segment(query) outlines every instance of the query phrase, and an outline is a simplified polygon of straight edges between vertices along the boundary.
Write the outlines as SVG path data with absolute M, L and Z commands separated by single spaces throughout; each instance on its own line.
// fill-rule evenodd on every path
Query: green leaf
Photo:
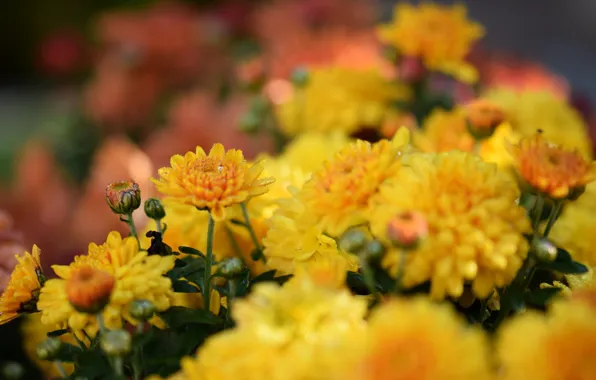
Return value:
M 47 336 L 50 337 L 59 337 L 63 335 L 68 333 L 70 331 L 67 329 L 58 329 L 60 330 L 55 330 L 47 333 Z
M 557 256 L 555 260 L 551 262 L 543 262 L 538 264 L 539 268 L 547 269 L 559 272 L 565 274 L 582 274 L 588 272 L 588 269 L 584 264 L 574 261 L 570 255 L 567 251 L 561 248 L 557 248 Z
M 170 327 L 180 327 L 189 324 L 201 324 L 214 325 L 221 324 L 223 321 L 209 311 L 200 309 L 196 310 L 178 306 L 175 306 L 162 313 L 161 316 Z
M 272 270 L 265 272 L 255 277 L 251 280 L 251 283 L 254 284 L 259 282 L 263 282 L 274 281 L 276 270 Z
M 191 255 L 200 256 L 200 257 L 205 258 L 205 255 L 200 251 L 194 248 L 186 246 L 180 246 L 179 249 L 180 252 L 183 253 Z
M 82 352 L 75 360 L 75 370 L 71 377 L 72 378 L 83 377 L 91 380 L 96 379 L 105 379 L 112 374 L 112 369 L 110 364 L 99 348 Z
M 241 274 L 237 284 L 236 293 L 236 297 L 242 297 L 246 295 L 248 293 L 250 285 L 250 276 L 251 274 L 249 269 L 245 268 Z
M 528 304 L 539 307 L 543 307 L 549 303 L 549 301 L 561 291 L 561 288 L 555 287 L 551 287 L 547 288 L 537 289 L 531 292 L 527 292 L 525 296 L 525 300 Z
M 58 353 L 57 359 L 63 362 L 74 362 L 77 357 L 83 353 L 80 347 L 79 347 L 63 342 Z
M 188 282 L 183 280 L 177 280 L 172 282 L 172 287 L 175 292 L 180 293 L 196 293 L 200 292 L 200 289 Z
M 134 335 L 132 341 L 132 346 L 134 349 L 145 346 L 146 345 L 154 338 L 154 334 L 153 330 L 149 330 L 149 331 L 144 332 L 141 334 Z

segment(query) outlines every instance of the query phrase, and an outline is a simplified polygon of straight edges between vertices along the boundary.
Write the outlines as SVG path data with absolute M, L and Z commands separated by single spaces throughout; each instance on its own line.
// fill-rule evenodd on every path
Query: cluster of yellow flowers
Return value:
M 293 138 L 280 154 L 247 161 L 241 151 L 215 144 L 208 153 L 199 146 L 194 152 L 172 156 L 169 167 L 161 168 L 152 180 L 164 200 L 145 203 L 145 212 L 153 221 L 137 235 L 131 213 L 141 204 L 138 186 L 125 182 L 108 188 L 108 204 L 131 228 L 131 238 L 111 231 L 103 245 L 90 244 L 87 254 L 75 257 L 69 266 L 52 266 L 56 278 L 46 279 L 41 269 L 39 248 L 23 253 L 0 300 L 0 324 L 22 315 L 40 312 L 25 325 L 33 340 L 52 329 L 67 329 L 65 339 L 90 348 L 100 335 L 134 326 L 171 329 L 163 313 L 176 307 L 203 310 L 230 322 L 224 331 L 213 332 L 192 356 L 184 358 L 172 379 L 233 379 L 336 380 L 596 379 L 596 281 L 588 274 L 568 270 L 569 265 L 596 267 L 596 251 L 589 236 L 596 231 L 596 168 L 584 123 L 564 100 L 542 93 L 516 93 L 501 89 L 489 90 L 470 104 L 458 104 L 453 110 L 433 109 L 418 126 L 401 126 L 387 136 L 386 122 L 392 118 L 395 101 L 410 99 L 404 84 L 373 72 L 358 72 L 334 67 L 316 69 L 277 110 L 281 130 Z M 483 33 L 483 28 L 467 19 L 465 8 L 425 4 L 418 7 L 398 4 L 393 22 L 378 29 L 379 37 L 402 55 L 419 59 L 428 71 L 441 71 L 467 83 L 477 80 L 476 70 L 464 60 L 472 45 Z M 525 295 L 535 271 L 565 257 L 567 250 L 572 257 L 553 270 L 540 289 L 564 288 L 563 297 L 546 305 L 547 312 L 512 310 L 508 292 L 518 289 Z M 277 275 L 292 277 L 284 283 L 257 282 L 236 298 L 237 277 L 245 269 L 253 279 L 274 269 Z M 485 314 L 468 323 L 452 305 L 469 310 L 472 304 L 480 305 L 482 313 L 496 312 L 495 335 L 484 332 Z M 142 319 L 131 307 L 140 301 L 151 303 L 152 311 Z M 362 128 L 379 132 L 370 142 L 355 137 Z M 156 251 L 157 240 L 176 252 Z M 182 269 L 183 276 L 173 279 L 172 273 Z M 364 291 L 352 282 L 364 283 Z

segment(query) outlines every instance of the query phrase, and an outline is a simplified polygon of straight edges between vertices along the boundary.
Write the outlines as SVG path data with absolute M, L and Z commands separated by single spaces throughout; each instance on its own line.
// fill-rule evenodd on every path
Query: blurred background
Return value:
M 148 178 L 174 154 L 218 142 L 243 150 L 248 158 L 274 149 L 275 139 L 270 136 L 251 136 L 240 131 L 238 126 L 251 127 L 244 114 L 250 104 L 250 84 L 263 83 L 270 99 L 282 99 L 289 85 L 288 79 L 297 67 L 335 64 L 363 68 L 380 65 L 382 50 L 374 36 L 374 24 L 390 18 L 395 1 L 379 0 L 186 0 L 174 1 L 124 0 L 66 1 L 23 0 L 2 2 L 0 6 L 0 210 L 0 243 L 0 269 L 18 247 L 42 246 L 44 264 L 67 263 L 74 254 L 83 252 L 90 241 L 102 242 L 108 230 L 126 229 L 104 204 L 104 187 L 111 181 L 132 178 L 140 184 L 146 198 L 154 194 Z M 464 1 L 472 18 L 485 26 L 487 34 L 470 58 L 479 68 L 483 85 L 505 84 L 515 88 L 546 90 L 566 99 L 579 111 L 588 125 L 594 125 L 592 106 L 596 98 L 596 77 L 592 73 L 596 55 L 596 2 L 588 0 L 498 1 Z M 8 346 L 0 355 L 3 359 L 15 354 Z

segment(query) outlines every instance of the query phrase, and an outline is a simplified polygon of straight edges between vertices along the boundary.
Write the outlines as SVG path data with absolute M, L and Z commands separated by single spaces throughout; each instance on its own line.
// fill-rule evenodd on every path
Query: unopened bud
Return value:
M 386 251 L 385 246 L 378 240 L 370 240 L 366 245 L 364 251 L 367 256 L 370 260 L 377 261 L 381 259 L 385 253 Z
M 154 305 L 151 301 L 147 300 L 135 300 L 131 302 L 128 309 L 131 316 L 136 319 L 140 321 L 146 321 L 150 319 L 154 316 L 156 310 Z
M 163 205 L 159 199 L 155 198 L 150 198 L 145 201 L 144 206 L 144 210 L 146 215 L 150 218 L 156 220 L 160 220 L 164 218 L 166 214 Z
M 293 84 L 297 87 L 304 87 L 308 82 L 310 75 L 310 73 L 308 69 L 303 67 L 299 67 L 294 70 L 291 75 L 291 80 Z
M 234 277 L 238 275 L 243 271 L 244 267 L 242 260 L 236 257 L 231 257 L 233 258 L 228 258 L 222 261 L 219 265 L 219 271 L 223 276 L 230 277 Z
M 54 337 L 50 337 L 40 343 L 36 348 L 36 353 L 38 358 L 42 360 L 52 361 L 55 360 L 59 353 L 62 345 L 60 339 Z
M 66 291 L 68 299 L 72 306 L 79 312 L 90 314 L 95 314 L 101 311 L 109 301 L 115 282 L 114 278 L 108 273 L 102 270 L 89 266 L 83 266 L 71 272 L 71 276 L 66 285 Z
M 122 356 L 130 353 L 132 341 L 131 334 L 125 330 L 110 330 L 102 334 L 100 340 L 100 344 L 101 348 L 107 355 L 112 356 Z
M 401 213 L 400 213 L 390 220 L 387 229 L 388 236 L 394 245 L 406 249 L 415 247 L 428 233 L 428 224 L 424 215 L 418 212 L 410 211 L 406 211 Z
M 107 203 L 114 213 L 122 215 L 126 215 L 131 213 L 135 210 L 140 207 L 141 201 L 141 194 L 139 186 L 135 181 L 119 181 L 118 182 L 114 182 L 108 185 L 106 189 L 105 195 Z
M 351 229 L 342 234 L 339 239 L 338 244 L 341 251 L 352 253 L 356 253 L 364 247 L 367 241 L 365 234 L 361 230 Z
M 532 241 L 532 251 L 537 259 L 542 262 L 550 262 L 554 261 L 557 257 L 557 248 L 552 242 L 547 239 L 542 237 L 543 238 L 534 238 Z
M 505 121 L 505 114 L 501 107 L 487 100 L 480 99 L 473 102 L 466 106 L 466 120 L 469 133 L 476 139 L 479 140 L 485 139 L 491 136 L 499 125 Z

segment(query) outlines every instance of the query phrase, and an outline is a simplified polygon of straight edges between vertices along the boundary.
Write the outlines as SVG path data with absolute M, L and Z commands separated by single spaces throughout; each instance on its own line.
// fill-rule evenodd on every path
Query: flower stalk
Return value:
M 213 241 L 214 237 L 215 221 L 212 215 L 209 211 L 208 229 L 207 233 L 207 237 L 204 275 L 202 291 L 203 291 L 204 309 L 206 310 L 210 310 L 211 278 L 211 270 L 213 263 Z

